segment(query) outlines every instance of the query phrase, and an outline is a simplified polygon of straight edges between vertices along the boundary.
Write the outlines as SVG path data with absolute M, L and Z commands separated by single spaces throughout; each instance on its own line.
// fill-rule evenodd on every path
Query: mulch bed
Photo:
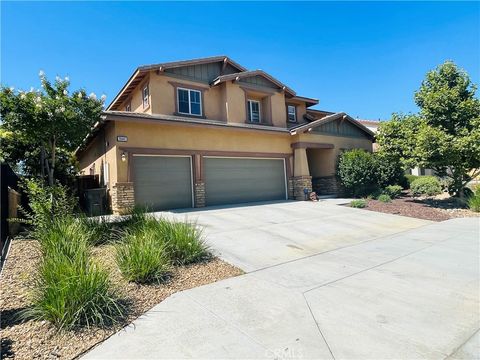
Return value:
M 114 254 L 112 245 L 104 245 L 94 249 L 94 256 L 110 270 L 112 281 L 132 303 L 132 311 L 123 324 L 111 329 L 94 329 L 78 331 L 67 331 L 59 332 L 47 322 L 31 321 L 21 321 L 18 317 L 18 312 L 30 305 L 29 296 L 37 263 L 39 258 L 38 242 L 30 240 L 13 240 L 8 258 L 0 278 L 0 300 L 1 350 L 2 358 L 29 359 L 72 359 L 82 354 L 96 344 L 102 341 L 172 294 L 179 291 L 218 281 L 230 277 L 242 274 L 241 270 L 217 258 L 191 265 L 173 268 L 171 276 L 168 281 L 162 284 L 148 285 L 140 285 L 126 282 L 122 277 L 114 262 Z
M 366 210 L 381 212 L 434 221 L 442 221 L 454 218 L 465 217 L 479 217 L 480 213 L 476 213 L 459 204 L 458 200 L 445 194 L 440 195 L 436 197 L 426 198 L 415 198 L 405 193 L 401 198 L 394 199 L 389 203 L 384 203 L 377 200 L 368 200 Z

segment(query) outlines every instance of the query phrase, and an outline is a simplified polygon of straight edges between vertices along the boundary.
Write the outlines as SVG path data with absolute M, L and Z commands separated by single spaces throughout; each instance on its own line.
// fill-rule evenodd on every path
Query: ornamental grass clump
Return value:
M 116 262 L 123 275 L 127 280 L 142 283 L 157 282 L 161 281 L 167 276 L 170 265 L 184 265 L 203 260 L 209 255 L 208 247 L 205 242 L 201 229 L 194 223 L 163 219 L 157 219 L 140 209 L 136 211 L 128 220 L 129 224 L 124 227 L 122 239 L 116 246 Z
M 104 327 L 113 325 L 123 318 L 126 313 L 126 306 L 111 284 L 107 271 L 91 259 L 90 255 L 89 234 L 85 232 L 82 224 L 71 217 L 66 216 L 65 218 L 58 218 L 52 221 L 50 228 L 42 230 L 42 235 L 39 240 L 42 257 L 39 266 L 33 292 L 33 303 L 31 307 L 23 312 L 23 317 L 49 321 L 60 329 L 68 329 L 93 326 Z
M 126 280 L 141 283 L 159 282 L 165 279 L 170 267 L 170 261 L 165 250 L 162 234 L 157 232 L 151 227 L 144 227 L 146 228 L 136 229 L 131 232 L 127 232 L 124 237 L 122 242 L 116 245 L 116 262 L 122 274 Z
M 367 204 L 366 200 L 362 199 L 355 199 L 350 202 L 350 207 L 355 208 L 365 208 Z
M 158 223 L 164 238 L 166 250 L 172 262 L 177 265 L 184 265 L 200 261 L 209 256 L 209 250 L 204 238 L 202 230 L 195 223 L 174 221 L 160 220 Z
M 480 212 L 480 186 L 477 186 L 474 192 L 469 198 L 467 202 L 469 209 L 475 212 Z

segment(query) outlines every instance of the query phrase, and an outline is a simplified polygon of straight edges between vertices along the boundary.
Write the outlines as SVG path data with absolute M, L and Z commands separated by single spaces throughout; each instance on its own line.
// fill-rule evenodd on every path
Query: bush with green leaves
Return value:
M 384 203 L 390 203 L 392 201 L 391 197 L 387 194 L 380 194 L 382 195 L 378 196 L 377 200 Z
M 366 200 L 364 199 L 355 199 L 350 202 L 350 207 L 355 208 L 365 208 L 367 204 Z
M 469 209 L 470 209 L 475 212 L 480 212 L 480 186 L 477 186 L 475 190 L 471 196 L 469 197 L 467 202 Z
M 53 186 L 46 186 L 40 181 L 32 179 L 27 179 L 22 183 L 22 187 L 26 193 L 28 198 L 30 210 L 21 208 L 21 212 L 25 218 L 23 219 L 17 219 L 18 221 L 32 226 L 31 237 L 38 238 L 38 233 L 50 227 L 53 221 L 58 217 L 72 215 L 77 205 L 77 199 L 71 196 L 67 187 L 58 184 Z
M 356 197 L 365 196 L 373 192 L 377 187 L 377 176 L 375 166 L 375 161 L 371 153 L 360 149 L 354 149 L 342 153 L 339 158 L 337 172 L 341 182 L 348 193 Z
M 410 188 L 413 194 L 417 196 L 419 195 L 430 196 L 436 195 L 442 192 L 442 189 L 439 181 L 436 177 L 432 176 L 422 176 L 412 182 Z
M 411 187 L 412 182 L 419 178 L 420 176 L 408 174 L 406 175 L 405 176 L 406 181 L 406 185 L 405 189 L 410 189 Z
M 403 187 L 399 185 L 390 185 L 386 187 L 385 188 L 383 191 L 384 194 L 388 195 L 392 199 L 398 198 L 401 194 L 402 193 Z
M 66 329 L 95 326 L 104 327 L 112 325 L 122 319 L 126 313 L 126 305 L 114 288 L 110 281 L 108 272 L 91 259 L 89 241 L 90 234 L 86 233 L 83 225 L 68 215 L 63 218 L 57 218 L 53 220 L 48 228 L 42 229 L 39 240 L 42 257 L 39 265 L 34 287 L 32 306 L 23 312 L 23 317 L 49 321 L 60 329 Z
M 362 196 L 366 196 L 377 193 L 381 189 L 394 184 L 404 181 L 404 172 L 401 164 L 393 158 L 381 152 L 375 153 L 371 153 L 361 149 L 354 149 L 342 153 L 339 158 L 337 169 L 337 174 L 342 184 L 348 193 L 356 197 Z

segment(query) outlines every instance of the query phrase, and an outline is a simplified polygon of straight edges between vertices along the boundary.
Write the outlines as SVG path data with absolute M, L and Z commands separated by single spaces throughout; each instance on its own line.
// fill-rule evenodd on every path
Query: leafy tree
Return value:
M 470 82 L 470 78 L 466 72 L 458 68 L 453 62 L 448 61 L 428 73 L 420 88 L 415 94 L 415 101 L 421 110 L 418 114 L 402 115 L 394 115 L 391 121 L 383 124 L 380 128 L 377 140 L 382 150 L 400 161 L 408 168 L 416 166 L 431 168 L 440 176 L 450 177 L 452 181 L 448 191 L 452 194 L 463 196 L 464 189 L 470 180 L 480 174 L 480 100 L 475 97 L 476 86 Z
M 43 72 L 40 72 L 41 90 L 19 91 L 2 86 L 0 93 L 0 113 L 2 122 L 0 126 L 0 138 L 2 145 L 0 152 L 0 158 L 10 163 L 26 174 L 47 179 L 50 186 L 54 185 L 56 179 L 60 179 L 71 176 L 76 170 L 73 152 L 80 144 L 95 122 L 99 120 L 105 98 L 97 99 L 93 93 L 88 96 L 83 89 L 72 92 L 68 90 L 70 83 L 68 78 L 63 79 L 58 76 L 53 83 L 48 80 Z M 54 175 L 57 170 L 61 176 Z

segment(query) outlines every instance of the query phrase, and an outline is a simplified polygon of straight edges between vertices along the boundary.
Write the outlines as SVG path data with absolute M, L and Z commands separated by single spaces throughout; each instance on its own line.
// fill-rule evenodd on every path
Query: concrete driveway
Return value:
M 479 280 L 479 219 L 458 219 L 437 223 L 343 207 L 328 201 L 319 203 L 293 202 L 172 214 L 166 216 L 187 217 L 205 226 L 210 244 L 221 257 L 245 270 L 248 274 L 174 294 L 86 355 L 87 359 L 152 358 L 252 359 L 275 358 L 322 359 L 475 358 L 479 353 Z

